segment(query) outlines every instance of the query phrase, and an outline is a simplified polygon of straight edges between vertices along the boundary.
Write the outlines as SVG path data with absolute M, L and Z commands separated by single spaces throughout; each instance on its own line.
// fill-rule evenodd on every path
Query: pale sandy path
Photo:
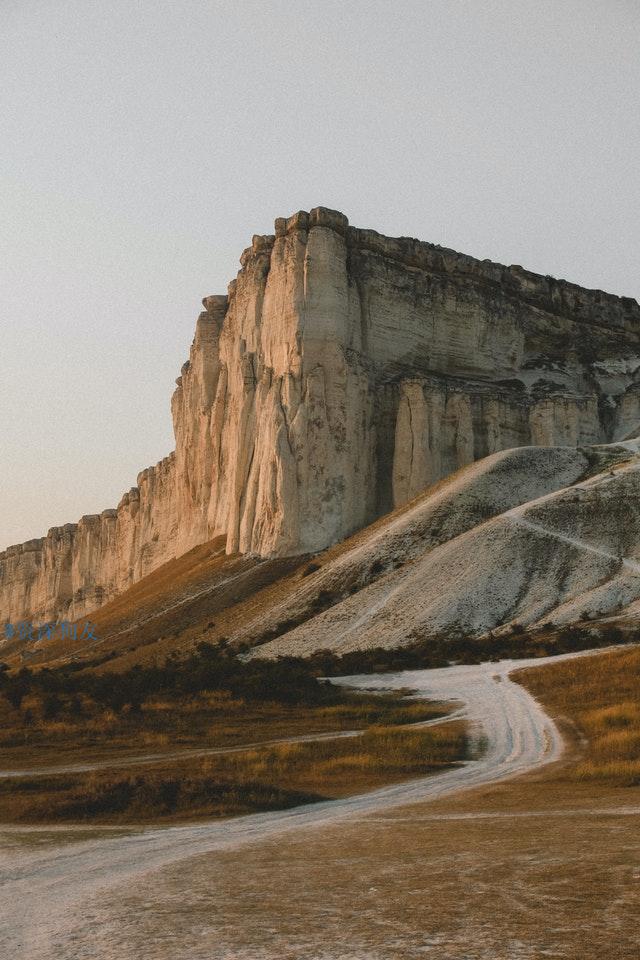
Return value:
M 0 828 L 0 939 L 1 955 L 23 960 L 46 960 L 60 956 L 51 945 L 62 940 L 72 917 L 76 928 L 84 906 L 103 891 L 129 882 L 154 884 L 151 872 L 197 855 L 236 848 L 302 828 L 315 828 L 347 818 L 364 818 L 398 806 L 433 799 L 521 774 L 559 758 L 563 745 L 557 727 L 534 698 L 508 676 L 514 669 L 546 662 L 535 660 L 493 663 L 436 670 L 342 678 L 338 682 L 363 689 L 414 688 L 420 696 L 439 701 L 463 701 L 468 720 L 487 743 L 482 757 L 433 777 L 425 777 L 346 799 L 317 803 L 283 811 L 244 816 L 227 821 L 163 828 L 75 831 L 67 829 Z M 64 960 L 92 956 L 87 947 L 91 934 L 87 928 L 87 942 L 65 947 Z

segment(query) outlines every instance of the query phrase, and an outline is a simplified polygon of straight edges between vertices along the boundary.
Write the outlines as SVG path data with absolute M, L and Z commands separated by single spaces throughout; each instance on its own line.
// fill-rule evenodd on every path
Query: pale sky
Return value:
M 174 448 L 168 401 L 189 347 L 202 296 L 224 292 L 253 233 L 272 233 L 274 218 L 320 205 L 341 209 L 354 225 L 419 238 L 626 296 L 640 297 L 640 3 L 636 0 L 237 0 L 0 0 L 0 195 L 0 262 L 1 426 L 0 547 L 45 534 L 48 528 L 115 505 L 139 472 Z

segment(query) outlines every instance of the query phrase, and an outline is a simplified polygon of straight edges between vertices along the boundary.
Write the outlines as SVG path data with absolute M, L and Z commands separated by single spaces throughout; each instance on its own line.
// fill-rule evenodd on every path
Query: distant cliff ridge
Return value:
M 640 308 L 636 302 L 474 258 L 409 238 L 392 239 L 350 226 L 344 215 L 321 207 L 275 221 L 275 235 L 256 236 L 240 258 L 241 268 L 225 296 L 205 297 L 188 361 L 184 364 L 172 400 L 176 452 L 143 472 L 116 508 L 49 531 L 47 536 L 0 552 L 0 621 L 81 617 L 171 558 L 219 534 L 226 534 L 228 552 L 249 552 L 265 556 L 313 552 L 339 540 L 461 466 L 499 450 L 522 445 L 575 446 L 622 439 L 640 426 Z

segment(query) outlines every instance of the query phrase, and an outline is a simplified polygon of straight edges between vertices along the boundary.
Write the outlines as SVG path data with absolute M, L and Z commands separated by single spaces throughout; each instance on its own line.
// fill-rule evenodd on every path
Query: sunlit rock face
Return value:
M 171 558 L 216 535 L 226 534 L 228 550 L 273 555 L 313 552 L 339 540 L 460 467 L 496 451 L 522 445 L 576 446 L 624 438 L 640 425 L 640 309 L 637 302 L 466 256 L 410 238 L 392 239 L 350 226 L 343 214 L 320 208 L 275 221 L 275 235 L 256 236 L 241 258 L 241 268 L 226 295 L 205 298 L 188 362 L 183 366 L 172 401 L 176 452 L 142 473 L 116 509 L 49 532 L 48 536 L 0 553 L 0 620 L 82 616 Z

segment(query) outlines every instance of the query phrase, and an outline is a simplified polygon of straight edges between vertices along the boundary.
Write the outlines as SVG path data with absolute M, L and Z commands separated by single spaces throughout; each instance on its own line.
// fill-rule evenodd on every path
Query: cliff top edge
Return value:
M 564 279 L 531 271 L 518 264 L 505 265 L 487 258 L 482 259 L 427 241 L 405 236 L 391 237 L 372 229 L 351 226 L 348 217 L 341 212 L 327 207 L 319 206 L 308 211 L 300 210 L 289 216 L 275 218 L 273 235 L 253 235 L 251 247 L 246 248 L 240 259 L 242 266 L 249 255 L 267 253 L 276 240 L 292 232 L 306 232 L 316 227 L 328 228 L 344 237 L 348 245 L 382 255 L 412 267 L 419 267 L 445 273 L 475 275 L 496 283 L 505 283 L 511 279 L 519 286 L 542 286 L 546 289 L 556 286 L 591 300 L 616 304 L 640 315 L 640 305 L 635 298 L 613 294 L 598 288 L 589 288 Z

